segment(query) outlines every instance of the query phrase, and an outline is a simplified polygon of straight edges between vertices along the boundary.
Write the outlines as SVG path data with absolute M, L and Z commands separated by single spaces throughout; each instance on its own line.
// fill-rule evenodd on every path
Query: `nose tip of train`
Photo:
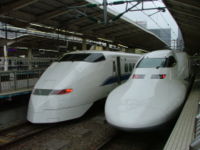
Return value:
M 183 87 L 177 83 L 175 85 L 174 81 L 169 82 L 165 82 L 165 81 L 157 83 L 153 80 L 154 81 L 146 81 L 145 86 L 141 86 L 135 82 L 129 85 L 125 84 L 118 88 L 113 91 L 108 97 L 106 101 L 105 108 L 105 114 L 107 122 L 110 124 L 121 129 L 128 130 L 138 130 L 157 127 L 167 120 L 169 118 L 175 107 L 179 106 L 179 102 L 175 103 L 172 101 L 179 101 L 182 97 L 184 89 Z M 126 90 L 129 88 L 130 86 L 132 90 Z M 175 106 L 171 107 L 171 102 Z M 173 92 L 176 90 L 176 93 Z M 141 91 L 142 88 L 142 93 Z
M 48 114 L 45 112 L 46 108 L 50 108 L 51 104 L 50 102 L 51 98 L 51 97 L 46 96 L 34 95 L 32 94 L 29 101 L 27 115 L 27 120 L 31 122 L 32 123 L 42 123 L 46 121 L 44 117 L 42 116 L 50 115 L 50 113 Z
M 105 112 L 106 119 L 108 123 L 115 127 L 125 130 L 136 130 L 152 128 L 158 125 L 159 125 L 160 116 L 158 114 L 157 116 L 154 114 L 161 113 L 159 110 L 154 110 L 156 111 L 152 112 L 153 108 L 149 109 L 149 111 L 145 111 L 145 114 L 144 111 L 135 109 L 135 110 L 120 111 L 119 107 L 117 110 L 116 108 L 111 110 L 106 109 Z
M 141 101 L 145 101 L 145 99 L 135 99 L 129 100 L 131 99 L 118 98 L 114 98 L 113 101 L 111 99 L 110 103 L 108 98 L 105 107 L 105 114 L 107 122 L 113 126 L 119 128 L 123 130 L 138 130 L 151 128 L 155 127 L 160 124 L 160 122 L 164 120 L 166 118 L 162 118 L 162 111 L 160 108 L 156 107 L 153 106 L 148 103 L 147 104 L 141 103 Z M 154 101 L 156 97 L 151 97 L 153 98 L 149 101 Z M 115 104 L 113 104 L 114 99 L 115 99 Z

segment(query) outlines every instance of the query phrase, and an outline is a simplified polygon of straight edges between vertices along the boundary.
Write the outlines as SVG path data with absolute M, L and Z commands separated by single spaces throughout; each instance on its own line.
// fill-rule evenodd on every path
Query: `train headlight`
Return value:
M 135 74 L 131 77 L 134 79 L 144 79 L 145 75 L 143 74 Z
M 166 78 L 166 74 L 155 74 L 151 76 L 151 79 L 165 79 Z
M 74 91 L 72 90 L 74 89 L 63 89 L 61 90 L 53 90 L 51 93 L 51 95 L 59 95 L 68 94 Z

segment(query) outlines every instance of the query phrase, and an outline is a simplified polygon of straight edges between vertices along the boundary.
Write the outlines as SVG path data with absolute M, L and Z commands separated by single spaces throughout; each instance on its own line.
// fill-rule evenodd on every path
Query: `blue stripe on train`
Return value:
M 118 77 L 116 76 L 111 76 L 105 80 L 102 84 L 101 86 L 103 86 L 111 84 L 118 82 Z M 126 75 L 122 75 L 120 78 L 121 81 L 127 80 L 130 76 L 132 74 L 124 74 Z

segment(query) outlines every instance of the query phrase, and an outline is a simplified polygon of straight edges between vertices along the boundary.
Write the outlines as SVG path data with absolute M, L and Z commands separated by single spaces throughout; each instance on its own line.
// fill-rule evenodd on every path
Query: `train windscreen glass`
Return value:
M 161 68 L 159 67 L 163 68 L 161 67 L 166 67 L 166 63 L 167 59 L 165 58 L 145 58 L 141 60 L 136 67 L 137 68 Z
M 99 53 L 78 53 L 76 54 L 68 54 L 62 57 L 59 61 L 78 61 L 93 62 L 97 62 L 105 60 L 105 58 L 103 54 Z

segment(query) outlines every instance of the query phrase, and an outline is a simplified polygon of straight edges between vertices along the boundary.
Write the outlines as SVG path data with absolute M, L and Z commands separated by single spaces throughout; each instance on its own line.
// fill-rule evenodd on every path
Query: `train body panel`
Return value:
M 168 51 L 158 51 L 147 54 L 137 63 L 132 75 L 127 82 L 113 90 L 109 95 L 106 101 L 105 108 L 105 113 L 107 121 L 112 125 L 116 127 L 120 128 L 124 130 L 138 130 L 155 127 L 160 125 L 164 123 L 170 119 L 181 105 L 183 102 L 187 91 L 188 83 L 189 82 L 185 80 L 189 78 L 189 70 L 187 66 L 189 63 L 187 58 L 183 52 L 179 52 L 179 54 Z M 161 63 L 170 63 L 169 58 L 173 59 L 171 58 L 174 57 L 174 59 L 169 66 L 165 66 L 165 65 Z M 177 55 L 181 55 L 185 58 L 180 57 L 177 59 Z M 182 73 L 180 73 L 181 66 L 186 69 L 182 69 Z M 180 58 L 184 61 L 180 62 Z
M 126 58 L 128 63 L 133 63 L 137 62 L 133 59 L 128 59 L 135 57 L 139 58 L 139 55 L 128 55 L 124 53 L 104 52 L 84 52 L 70 53 L 66 61 L 62 61 L 53 63 L 44 73 L 38 81 L 31 96 L 29 105 L 28 114 L 28 121 L 35 123 L 47 123 L 63 121 L 73 119 L 81 116 L 91 107 L 94 102 L 107 96 L 110 91 L 118 85 L 116 81 L 117 77 L 116 70 L 112 70 L 115 67 L 113 62 L 116 60 L 116 57 Z M 95 62 L 70 60 L 73 55 L 77 55 L 76 59 L 81 59 L 87 55 L 93 59 L 90 55 L 95 55 L 99 60 L 103 58 L 98 58 L 98 54 L 104 57 L 104 59 L 100 61 Z M 61 92 L 67 92 L 64 90 L 70 90 L 70 92 L 64 94 Z M 122 72 L 123 76 L 125 73 Z M 50 116 L 47 112 L 49 112 Z M 120 64 L 123 65 L 123 63 Z

